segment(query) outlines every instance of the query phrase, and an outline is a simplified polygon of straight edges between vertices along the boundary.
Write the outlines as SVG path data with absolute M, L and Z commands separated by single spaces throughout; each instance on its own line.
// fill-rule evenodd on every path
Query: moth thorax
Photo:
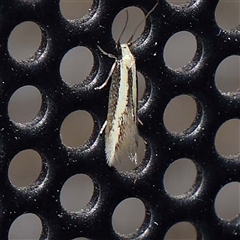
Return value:
M 135 60 L 128 46 L 128 44 L 121 44 L 122 58 L 122 59 L 126 66 L 127 64 L 128 68 L 131 68 L 133 64 L 135 61 Z

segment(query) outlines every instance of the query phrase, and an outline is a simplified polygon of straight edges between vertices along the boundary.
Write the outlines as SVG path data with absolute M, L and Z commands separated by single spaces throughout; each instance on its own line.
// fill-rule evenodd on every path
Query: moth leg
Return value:
M 107 84 L 110 78 L 111 77 L 116 66 L 117 61 L 115 61 L 111 68 L 111 69 L 108 76 L 106 80 L 101 86 L 93 88 L 96 90 L 98 90 L 104 88 Z
M 98 48 L 102 53 L 110 58 L 116 59 L 117 61 L 117 57 L 110 53 L 108 53 L 105 51 L 99 46 L 97 46 Z
M 138 121 L 142 126 L 143 124 L 143 123 L 138 117 Z
M 137 182 L 138 178 L 137 174 L 134 179 L 134 184 Z
M 98 135 L 97 139 L 99 139 L 100 135 L 101 136 L 105 129 L 107 124 L 107 119 L 102 126 Z
M 105 129 L 107 124 L 107 120 L 106 120 L 100 130 L 100 131 L 99 135 L 103 135 L 101 134 L 103 133 Z

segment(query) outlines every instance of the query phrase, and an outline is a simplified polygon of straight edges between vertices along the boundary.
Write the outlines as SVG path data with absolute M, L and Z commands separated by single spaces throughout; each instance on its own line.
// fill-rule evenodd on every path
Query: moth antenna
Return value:
M 119 37 L 117 41 L 117 45 L 119 45 L 121 38 L 126 29 L 128 23 L 129 17 L 128 11 L 126 8 L 126 20 L 123 28 Z
M 128 41 L 127 42 L 127 43 L 131 43 L 132 40 L 136 32 L 141 25 L 144 21 L 145 20 L 146 22 L 146 20 L 149 16 L 155 9 L 159 3 L 159 0 L 158 0 L 156 4 L 154 6 L 147 14 L 143 20 L 138 24 L 133 33 L 130 37 Z

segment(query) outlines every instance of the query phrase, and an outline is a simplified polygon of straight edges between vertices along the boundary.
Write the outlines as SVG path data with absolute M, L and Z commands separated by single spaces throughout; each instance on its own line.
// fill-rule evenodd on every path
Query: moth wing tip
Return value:
M 114 166 L 114 165 L 116 161 L 115 157 L 110 154 L 110 153 L 106 151 L 106 158 L 108 166 L 110 167 Z

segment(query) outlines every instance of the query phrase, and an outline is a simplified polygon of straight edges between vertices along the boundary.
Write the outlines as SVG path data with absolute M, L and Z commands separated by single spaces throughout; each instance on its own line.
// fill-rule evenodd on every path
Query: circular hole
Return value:
M 14 158 L 13 158 L 9 166 L 8 174 L 9 178 L 9 179 L 13 185 L 17 187 L 21 187 L 28 186 L 34 183 L 38 178 L 41 172 L 42 166 L 42 160 L 40 156 L 36 151 L 30 149 L 19 152 Z
M 93 129 L 93 120 L 91 116 L 88 112 L 82 110 L 78 110 L 78 111 L 73 112 L 66 117 L 63 122 L 60 131 L 62 140 L 64 144 L 64 145 L 72 147 L 78 147 L 82 145 L 89 139 Z
M 24 86 L 15 91 L 11 97 L 9 102 L 8 109 L 8 114 L 12 121 L 19 123 L 24 123 L 28 122 L 32 120 L 36 117 L 40 110 L 42 102 L 42 99 L 41 94 L 37 88 L 33 86 Z
M 221 189 L 218 193 L 215 200 L 215 210 L 217 215 L 221 218 L 225 220 L 230 220 L 236 217 L 240 212 L 239 208 L 240 196 L 240 186 L 239 182 L 233 182 L 228 184 L 227 184 L 223 187 Z
M 91 198 L 93 194 L 94 187 L 91 178 L 84 174 L 78 174 L 69 178 L 64 184 L 61 191 L 60 196 L 60 200 L 62 205 L 67 211 L 72 212 L 77 212 L 84 208 L 91 199 Z
M 164 178 L 164 186 L 169 195 L 176 196 L 183 194 L 190 190 L 194 183 L 197 176 L 197 170 L 195 165 L 192 160 L 184 158 L 183 158 L 173 162 L 168 168 L 165 173 Z
M 36 214 L 29 213 L 28 214 L 24 214 L 18 217 L 12 224 L 9 231 L 9 238 L 10 240 L 23 239 L 40 239 L 41 232 L 42 230 L 42 223 L 38 216 L 34 215 Z
M 240 60 L 239 56 L 230 56 L 222 61 L 220 65 L 218 66 L 215 77 L 216 84 L 219 90 L 222 92 L 226 93 L 238 91 L 236 90 L 240 88 L 239 76 L 239 72 Z
M 69 0 L 61 0 L 60 3 L 60 9 L 63 16 L 67 19 L 79 19 L 83 17 L 84 15 L 88 13 L 90 8 L 91 8 L 93 1 L 91 0 L 84 1 L 82 0 L 73 0 L 75 1 Z
M 27 21 L 22 23 L 21 23 L 14 28 L 11 33 L 8 40 L 8 49 L 11 56 L 16 59 L 23 60 L 32 57 L 37 51 L 41 43 L 42 34 L 41 30 L 37 24 L 33 22 Z
M 179 222 L 171 227 L 166 234 L 164 238 L 166 240 L 171 240 L 176 239 L 180 240 L 193 239 L 197 239 L 197 235 L 195 227 L 191 224 L 187 222 Z
M 143 203 L 139 199 L 135 198 L 128 198 L 121 202 L 116 208 L 113 214 L 112 224 L 115 231 L 120 234 L 128 234 L 132 233 L 136 231 L 136 229 L 140 228 L 144 220 L 145 216 L 145 207 Z
M 127 19 L 126 13 L 126 9 L 128 12 L 129 20 L 128 20 L 126 29 L 125 30 L 120 40 L 120 43 L 127 43 L 130 37 L 131 37 L 139 23 L 143 20 L 144 20 L 144 22 L 139 27 L 134 35 L 133 40 L 134 41 L 135 41 L 137 37 L 141 35 L 143 31 L 145 25 L 145 16 L 142 10 L 136 7 L 128 7 L 119 12 L 115 18 L 112 25 L 112 34 L 115 41 L 117 42 L 123 29 Z
M 139 72 L 137 72 L 138 90 L 138 101 L 140 101 L 143 97 L 144 93 L 146 89 L 146 84 L 145 79 L 141 73 Z
M 126 172 L 132 170 L 141 163 L 144 157 L 146 148 L 144 141 L 141 137 L 138 137 L 137 157 L 137 165 L 133 162 L 132 162 L 128 156 L 124 155 L 120 158 L 120 160 L 115 163 L 114 166 L 119 172 Z
M 181 132 L 185 130 L 190 127 L 192 123 L 193 123 L 196 116 L 197 110 L 197 106 L 195 100 L 191 97 L 187 95 L 181 95 L 172 99 L 167 106 L 164 112 L 164 123 L 167 129 L 172 132 Z
M 197 44 L 194 35 L 189 32 L 183 31 L 181 31 L 171 36 L 167 42 L 164 49 L 164 59 L 167 66 L 173 69 L 178 69 L 183 67 L 189 63 L 193 58 L 196 52 Z
M 231 119 L 222 124 L 220 128 L 218 129 L 215 140 L 215 146 L 218 153 L 224 156 L 229 156 L 233 155 L 238 154 L 240 153 L 240 140 L 239 142 L 240 136 L 240 120 L 238 119 Z
M 239 1 L 233 2 L 235 1 L 219 1 L 219 2 L 215 11 L 215 16 L 217 24 L 222 28 L 228 30 L 234 28 L 239 25 Z
M 84 80 L 89 74 L 93 65 L 93 56 L 91 52 L 88 48 L 80 46 L 78 46 L 68 51 L 63 58 L 60 65 L 60 73 L 63 80 L 67 83 L 71 85 L 78 84 Z

